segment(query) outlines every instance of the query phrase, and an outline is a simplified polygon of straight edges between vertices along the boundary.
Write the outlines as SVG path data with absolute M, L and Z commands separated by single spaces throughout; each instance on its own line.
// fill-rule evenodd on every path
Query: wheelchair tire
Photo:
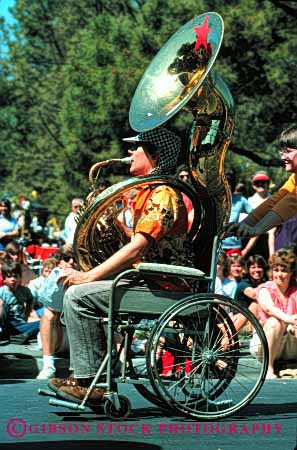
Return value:
M 195 294 L 170 308 L 159 318 L 152 332 L 147 345 L 147 361 L 148 375 L 155 391 L 161 399 L 175 411 L 194 419 L 205 420 L 214 420 L 230 416 L 250 403 L 259 391 L 265 379 L 268 361 L 268 351 L 267 342 L 261 326 L 252 313 L 227 297 L 211 294 Z M 166 339 L 166 346 L 174 356 L 174 364 L 170 368 L 172 373 L 171 377 L 164 378 L 158 363 L 157 350 L 161 337 Z M 232 318 L 237 314 L 242 314 L 253 327 L 254 331 L 252 340 L 248 340 L 249 348 L 245 347 L 244 333 L 236 331 Z
M 122 395 L 119 395 L 118 397 L 120 404 L 120 408 L 118 411 L 115 407 L 111 400 L 107 399 L 104 404 L 104 412 L 107 417 L 114 420 L 118 420 L 125 419 L 130 415 L 131 409 L 131 405 L 130 400 L 126 397 Z

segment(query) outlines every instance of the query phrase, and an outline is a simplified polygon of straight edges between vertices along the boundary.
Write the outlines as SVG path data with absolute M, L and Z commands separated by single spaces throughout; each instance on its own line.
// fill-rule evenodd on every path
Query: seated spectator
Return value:
M 217 262 L 216 271 L 215 290 L 215 294 L 224 295 L 223 287 L 223 283 L 224 277 L 223 273 L 227 258 L 226 254 L 222 251 Z
M 116 219 L 117 223 L 121 226 L 128 237 L 131 238 L 133 230 L 133 209 L 134 201 L 137 195 L 138 191 L 135 189 L 131 189 L 125 193 L 125 194 L 124 198 L 123 196 L 124 206 L 120 213 Z
M 73 242 L 76 226 L 77 225 L 76 220 L 77 214 L 79 209 L 83 202 L 83 200 L 78 198 L 74 198 L 71 203 L 71 211 L 66 218 L 64 228 L 60 234 L 60 236 L 64 241 L 67 244 L 72 244 Z
M 1 298 L 0 301 L 0 345 L 7 345 L 9 342 L 8 335 L 8 331 L 6 327 L 5 326 L 4 307 L 4 302 Z
M 0 202 L 0 251 L 4 250 L 7 244 L 19 236 L 19 232 L 20 228 L 16 220 L 11 215 L 11 202 L 7 199 L 1 199 Z
M 6 247 L 5 249 L 6 255 L 6 259 L 10 259 L 21 264 L 22 276 L 22 285 L 28 285 L 29 281 L 35 278 L 36 275 L 35 275 L 34 271 L 29 268 L 27 264 L 24 262 L 22 249 L 19 243 L 15 241 L 11 241 Z
M 263 257 L 259 255 L 255 255 L 249 257 L 246 263 L 245 274 L 243 278 L 238 283 L 234 299 L 238 302 L 243 306 L 247 308 L 258 318 L 258 304 L 257 300 L 256 287 L 267 280 L 267 264 Z M 233 319 L 237 331 L 247 324 L 247 320 L 246 317 L 238 313 Z
M 15 262 L 21 263 L 22 261 L 21 248 L 19 244 L 15 241 L 11 241 L 5 248 L 6 256 Z
M 60 319 L 63 306 L 64 290 L 62 286 L 63 282 L 56 283 L 63 270 L 67 268 L 75 268 L 74 254 L 71 245 L 66 245 L 61 248 L 60 252 L 55 254 L 55 258 L 58 258 L 58 266 L 52 270 L 51 274 L 47 277 L 40 294 L 42 296 L 45 309 L 41 321 L 40 332 L 43 354 L 43 367 L 36 379 L 49 379 L 54 377 L 56 371 L 54 353 L 63 352 L 68 349 L 68 344 L 66 328 L 61 325 Z
M 235 300 L 239 302 L 242 306 L 249 307 L 253 303 L 257 303 L 257 299 L 256 292 L 255 288 L 267 280 L 267 264 L 265 260 L 262 256 L 258 255 L 254 255 L 249 257 L 246 263 L 246 273 L 243 278 L 239 281 L 236 292 L 235 296 Z
M 274 362 L 280 358 L 288 360 L 297 358 L 297 297 L 296 270 L 297 258 L 291 250 L 281 249 L 270 258 L 269 265 L 272 275 L 272 280 L 260 285 L 257 289 L 257 298 L 260 306 L 259 311 L 259 319 L 262 325 L 267 339 L 269 351 L 269 357 L 268 370 L 266 378 L 270 379 L 277 378 L 274 369 Z M 256 342 L 256 334 L 251 345 L 257 345 L 257 350 L 256 355 L 261 354 L 261 346 Z
M 51 257 L 52 258 L 48 258 L 42 262 L 42 271 L 40 276 L 34 279 L 29 282 L 28 287 L 30 290 L 32 294 L 34 301 L 34 305 L 36 305 L 40 307 L 43 306 L 43 299 L 41 293 L 42 292 L 44 283 L 46 279 L 50 274 L 55 267 L 56 267 L 57 261 L 55 258 Z
M 233 255 L 227 257 L 223 271 L 224 278 L 223 281 L 223 288 L 224 294 L 234 299 L 238 283 L 242 277 L 244 265 L 243 258 L 238 255 Z
M 26 287 L 21 285 L 21 281 L 22 273 L 20 264 L 9 260 L 3 264 L 2 271 L 4 282 L 4 286 L 0 288 L 0 298 L 3 302 L 4 306 L 3 311 L 3 320 L 4 326 L 10 333 L 19 335 L 19 343 L 24 343 L 31 337 L 36 336 L 39 330 L 39 324 L 42 313 L 42 309 L 35 311 L 33 308 L 33 298 L 30 290 Z
M 0 252 L 0 287 L 2 287 L 4 285 L 2 271 L 2 267 L 6 259 L 6 252 L 4 251 L 5 252 Z

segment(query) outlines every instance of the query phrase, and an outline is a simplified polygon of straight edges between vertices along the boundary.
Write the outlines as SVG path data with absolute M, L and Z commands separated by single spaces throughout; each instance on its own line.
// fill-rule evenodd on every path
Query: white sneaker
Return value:
M 48 379 L 54 378 L 55 376 L 56 371 L 55 368 L 49 367 L 47 367 L 42 369 L 36 378 L 37 379 L 43 380 Z

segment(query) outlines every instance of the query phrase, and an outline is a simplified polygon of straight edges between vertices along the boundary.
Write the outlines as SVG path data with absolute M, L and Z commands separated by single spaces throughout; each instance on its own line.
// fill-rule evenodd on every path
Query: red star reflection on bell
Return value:
M 202 45 L 207 51 L 207 40 L 208 34 L 211 30 L 208 26 L 208 16 L 206 16 L 201 27 L 194 27 L 194 31 L 196 32 L 197 37 L 194 50 L 195 49 L 196 51 Z

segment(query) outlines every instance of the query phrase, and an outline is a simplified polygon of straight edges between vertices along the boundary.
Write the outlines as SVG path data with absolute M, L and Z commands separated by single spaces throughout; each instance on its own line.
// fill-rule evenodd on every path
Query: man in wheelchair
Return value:
M 67 400 L 82 400 L 85 396 L 88 388 L 95 376 L 106 352 L 106 341 L 101 319 L 108 306 L 111 290 L 112 279 L 117 275 L 140 261 L 160 263 L 164 262 L 176 265 L 193 267 L 193 258 L 190 241 L 187 232 L 187 212 L 180 192 L 176 189 L 165 184 L 151 186 L 146 186 L 139 192 L 135 201 L 134 212 L 134 229 L 131 241 L 111 256 L 101 264 L 86 272 L 81 272 L 71 269 L 64 270 L 64 288 L 68 288 L 64 298 L 64 316 L 70 344 L 71 361 L 74 371 L 74 376 L 64 379 L 54 378 L 49 381 L 49 387 Z M 130 173 L 134 176 L 155 175 L 175 175 L 178 157 L 180 150 L 180 140 L 178 136 L 164 128 L 157 128 L 150 131 L 143 132 L 132 138 L 123 139 L 131 143 L 129 151 L 131 162 Z M 104 389 L 97 388 L 92 391 L 90 402 L 100 402 L 105 394 Z M 174 286 L 178 290 L 184 290 L 184 286 Z M 166 289 L 169 285 L 164 285 L 160 287 Z M 141 294 L 138 301 L 141 302 Z

